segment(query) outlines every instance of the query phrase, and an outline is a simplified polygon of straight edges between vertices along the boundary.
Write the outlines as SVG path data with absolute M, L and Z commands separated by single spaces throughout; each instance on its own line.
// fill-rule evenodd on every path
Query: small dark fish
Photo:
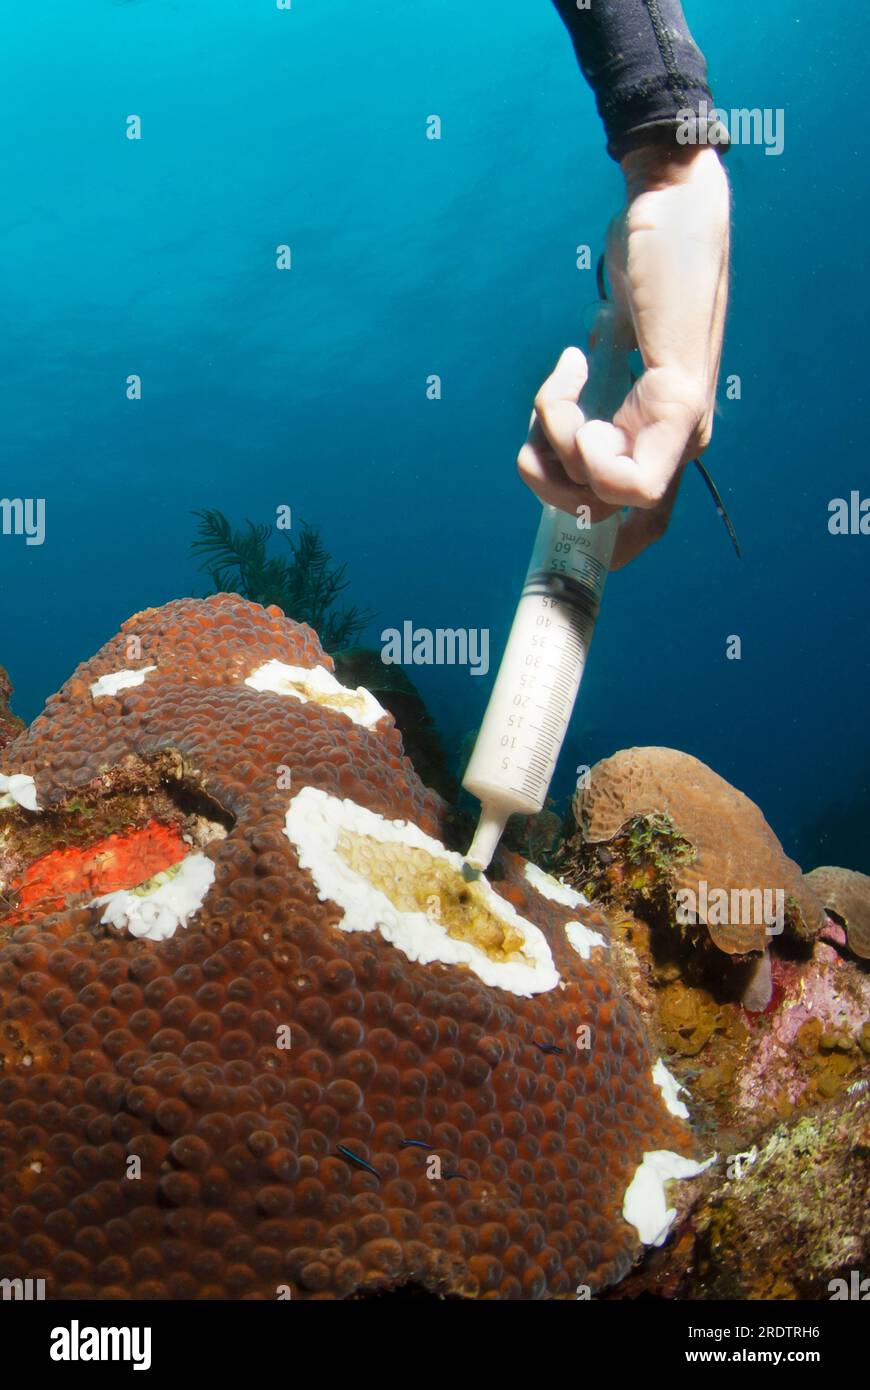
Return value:
M 549 1054 L 565 1054 L 567 1050 L 555 1045 L 546 1045 L 535 1042 L 534 1045 L 543 1052 Z
M 451 1171 L 449 1172 L 445 1172 L 441 1175 L 443 1179 L 460 1178 L 464 1176 L 457 1171 Z
M 339 1145 L 337 1152 L 348 1161 L 353 1163 L 370 1172 L 380 1180 L 381 1175 L 372 1165 L 343 1145 Z
M 410 1140 L 402 1140 L 401 1142 L 402 1146 L 414 1146 L 429 1150 L 430 1145 L 422 1141 Z

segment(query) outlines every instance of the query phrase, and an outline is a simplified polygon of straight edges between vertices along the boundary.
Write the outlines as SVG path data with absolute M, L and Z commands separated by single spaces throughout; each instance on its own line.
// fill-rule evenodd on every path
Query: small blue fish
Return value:
M 368 1171 L 380 1180 L 381 1175 L 372 1165 L 343 1145 L 339 1145 L 337 1152 L 348 1161 L 353 1163 Z

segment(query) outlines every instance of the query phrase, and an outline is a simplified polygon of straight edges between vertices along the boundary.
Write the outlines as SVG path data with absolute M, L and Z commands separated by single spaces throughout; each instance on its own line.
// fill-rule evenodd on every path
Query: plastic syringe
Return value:
M 618 513 L 599 523 L 582 526 L 583 515 L 576 517 L 545 505 L 525 581 L 496 681 L 461 785 L 481 801 L 481 815 L 466 860 L 471 869 L 487 869 L 511 813 L 534 814 L 542 809 L 573 710 L 598 614 L 619 522 Z M 631 386 L 627 348 L 619 343 L 615 308 L 610 302 L 603 302 L 595 322 L 588 378 L 579 401 L 585 418 L 611 420 Z

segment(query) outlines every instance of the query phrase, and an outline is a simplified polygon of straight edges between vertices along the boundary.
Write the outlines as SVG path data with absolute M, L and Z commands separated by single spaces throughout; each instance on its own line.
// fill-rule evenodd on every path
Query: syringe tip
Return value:
M 487 806 L 483 805 L 478 825 L 466 858 L 466 864 L 472 868 L 481 872 L 487 869 L 492 859 L 506 824 L 508 816 L 490 810 Z

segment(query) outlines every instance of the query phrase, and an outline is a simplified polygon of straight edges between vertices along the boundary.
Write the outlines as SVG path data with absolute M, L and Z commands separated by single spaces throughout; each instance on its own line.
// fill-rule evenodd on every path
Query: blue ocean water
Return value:
M 374 647 L 388 626 L 490 628 L 494 664 L 510 623 L 536 525 L 537 505 L 514 471 L 534 392 L 565 344 L 578 341 L 595 276 L 575 268 L 576 245 L 599 246 L 622 189 L 565 32 L 549 0 L 505 0 L 497 7 L 441 0 L 420 7 L 397 0 L 293 0 L 290 10 L 266 0 L 43 0 L 4 16 L 2 266 L 3 495 L 46 499 L 45 544 L 0 535 L 0 658 L 16 685 L 15 708 L 27 718 L 132 612 L 207 587 L 189 552 L 196 508 L 219 507 L 233 520 L 271 521 L 281 504 L 315 525 L 352 580 L 349 597 L 376 614 L 361 640 Z M 870 871 L 867 634 L 868 537 L 830 535 L 828 501 L 870 491 L 859 405 L 867 302 L 862 104 L 868 19 L 862 6 L 821 15 L 815 0 L 685 0 L 721 106 L 783 108 L 786 144 L 778 157 L 738 145 L 727 156 L 735 207 L 732 296 L 722 375 L 739 374 L 743 398 L 722 403 L 708 458 L 745 550 L 738 562 L 699 477 L 688 472 L 668 537 L 611 581 L 555 791 L 565 794 L 576 767 L 633 744 L 667 744 L 696 754 L 758 802 L 786 846 L 805 866 L 828 861 Z M 491 682 L 460 667 L 410 669 L 454 754 L 481 717 Z M 292 247 L 292 271 L 276 271 L 276 246 Z M 728 636 L 741 636 L 742 660 L 726 659 Z M 442 400 L 426 399 L 429 375 L 441 376 Z M 441 116 L 442 139 L 426 140 L 429 115 Z M 142 400 L 125 395 L 131 373 L 142 377 Z M 141 117 L 142 139 L 126 138 L 129 115 Z

